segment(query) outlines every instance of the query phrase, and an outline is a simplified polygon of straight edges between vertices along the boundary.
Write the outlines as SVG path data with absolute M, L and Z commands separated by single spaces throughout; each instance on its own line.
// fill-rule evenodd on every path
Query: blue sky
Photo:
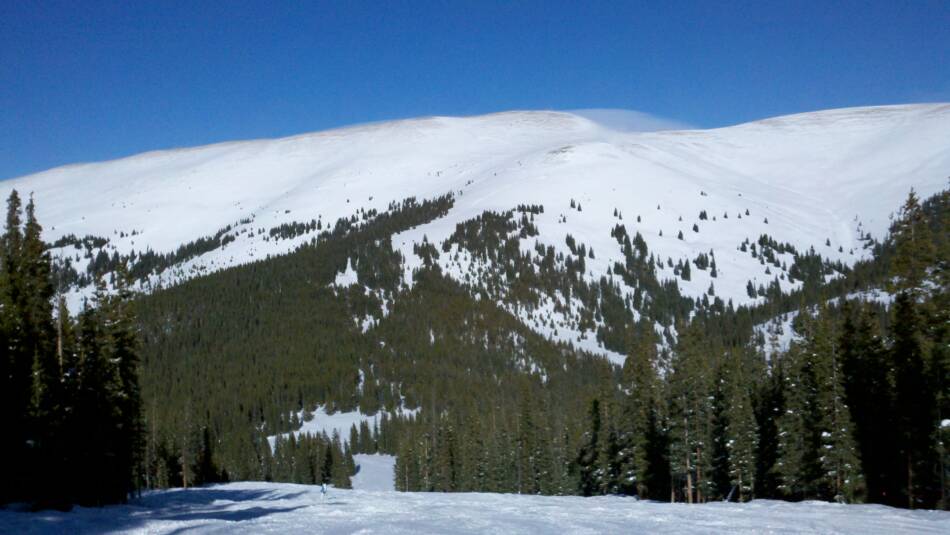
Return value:
M 149 150 L 241 139 L 281 136 L 361 122 L 435 114 L 466 115 L 513 109 L 624 108 L 704 127 L 722 126 L 776 115 L 827 108 L 893 103 L 950 101 L 950 1 L 807 2 L 494 2 L 484 1 L 409 2 L 273 2 L 0 2 L 0 179 L 74 162 L 110 159 Z

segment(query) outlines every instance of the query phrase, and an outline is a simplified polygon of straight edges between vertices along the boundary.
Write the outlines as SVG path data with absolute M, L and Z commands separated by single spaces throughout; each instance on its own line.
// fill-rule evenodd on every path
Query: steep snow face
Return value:
M 522 244 L 529 249 L 536 240 L 567 254 L 566 235 L 596 252 L 587 262 L 588 278 L 596 281 L 624 256 L 609 230 L 623 223 L 631 236 L 639 232 L 658 259 L 686 260 L 713 250 L 719 275 L 713 279 L 708 270 L 693 269 L 691 281 L 678 281 L 683 294 L 700 298 L 713 284 L 715 295 L 739 304 L 755 300 L 746 293 L 746 283 L 767 284 L 777 275 L 737 246 L 765 234 L 803 250 L 813 247 L 826 258 L 851 263 L 865 255 L 861 235 L 884 236 L 891 215 L 912 187 L 923 197 L 947 187 L 950 167 L 950 103 L 833 110 L 787 116 L 722 129 L 623 133 L 574 114 L 551 112 L 513 112 L 466 118 L 437 117 L 375 124 L 280 139 L 227 143 L 197 148 L 148 153 L 116 161 L 68 166 L 0 183 L 0 196 L 12 189 L 34 194 L 48 241 L 69 234 L 109 237 L 109 250 L 166 252 L 232 224 L 231 242 L 155 277 L 165 283 L 292 250 L 314 235 L 279 240 L 267 239 L 267 230 L 284 223 L 318 221 L 326 225 L 364 210 L 385 211 L 390 202 L 414 196 L 421 200 L 452 192 L 457 200 L 448 216 L 394 237 L 393 242 L 407 259 L 407 279 L 418 262 L 411 245 L 424 237 L 438 245 L 462 222 L 489 210 L 506 211 L 520 204 L 544 205 L 544 213 L 534 216 L 540 235 Z M 565 319 L 546 334 L 576 343 L 585 343 Z M 446 272 L 461 277 L 474 266 L 453 266 L 448 254 L 439 259 Z M 67 246 L 53 253 L 72 257 L 80 270 L 85 263 Z M 672 268 L 662 268 L 659 278 L 674 279 Z M 783 279 L 785 291 L 795 286 Z

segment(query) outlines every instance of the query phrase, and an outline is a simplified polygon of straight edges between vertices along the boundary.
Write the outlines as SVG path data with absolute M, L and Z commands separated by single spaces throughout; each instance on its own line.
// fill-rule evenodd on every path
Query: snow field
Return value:
M 605 497 L 583 498 L 471 493 L 410 493 L 331 489 L 326 499 L 321 499 L 319 487 L 277 483 L 245 482 L 198 488 L 149 492 L 131 504 L 98 509 L 80 508 L 68 513 L 53 512 L 25 513 L 0 510 L 0 531 L 7 533 L 106 533 L 177 534 L 181 533 L 382 534 L 565 534 L 638 533 L 661 534 L 697 533 L 710 534 L 868 534 L 911 535 L 946 534 L 950 529 L 950 513 L 938 511 L 910 511 L 874 505 L 844 505 L 821 502 L 792 503 L 762 500 L 744 504 L 720 503 L 697 505 L 640 502 L 627 498 Z
M 289 252 L 313 238 L 313 233 L 279 241 L 268 237 L 268 230 L 283 223 L 319 220 L 328 225 L 366 209 L 386 210 L 390 202 L 413 196 L 420 200 L 455 193 L 455 206 L 445 217 L 395 236 L 392 243 L 407 260 L 407 274 L 419 263 L 411 249 L 425 236 L 438 247 L 460 223 L 489 210 L 506 211 L 520 204 L 543 204 L 545 213 L 534 216 L 540 242 L 567 254 L 567 234 L 597 253 L 588 263 L 588 281 L 597 281 L 623 254 L 609 230 L 620 222 L 632 237 L 639 231 L 658 260 L 689 260 L 713 250 L 720 276 L 693 268 L 691 281 L 677 281 L 683 294 L 700 298 L 713 283 L 717 296 L 740 305 L 755 301 L 746 294 L 746 283 L 767 284 L 779 273 L 737 249 L 742 241 L 766 234 L 806 252 L 812 245 L 825 258 L 851 263 L 867 254 L 859 238 L 864 232 L 881 239 L 887 231 L 890 216 L 913 186 L 922 198 L 946 188 L 950 157 L 950 104 L 918 104 L 823 111 L 782 117 L 720 129 L 652 132 L 621 132 L 574 114 L 555 112 L 512 112 L 465 118 L 435 117 L 366 125 L 280 139 L 225 143 L 203 147 L 147 153 L 111 162 L 72 165 L 0 183 L 0 196 L 13 188 L 34 194 L 48 241 L 67 234 L 104 236 L 120 254 L 148 249 L 163 253 L 232 224 L 233 242 L 153 277 L 151 284 L 169 284 L 215 270 Z M 589 338 L 566 327 L 570 318 L 553 318 L 560 328 L 543 333 L 617 359 Z M 453 266 L 445 254 L 438 262 L 454 277 L 473 272 L 474 265 Z M 88 290 L 69 294 L 71 309 L 75 311 Z M 335 282 L 345 285 L 354 282 L 351 266 Z M 659 269 L 660 280 L 674 278 L 671 268 Z M 795 286 L 781 280 L 784 291 Z M 75 249 L 54 252 L 75 255 Z M 704 209 L 709 219 L 698 220 Z

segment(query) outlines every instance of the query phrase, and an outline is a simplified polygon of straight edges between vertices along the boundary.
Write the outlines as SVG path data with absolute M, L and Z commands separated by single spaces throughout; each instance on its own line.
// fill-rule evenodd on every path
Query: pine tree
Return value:
M 934 264 L 936 251 L 933 242 L 933 238 L 924 212 L 914 191 L 911 190 L 891 230 L 896 249 L 892 260 L 891 271 L 894 276 L 892 290 L 909 292 L 916 296 L 922 288 L 929 267 Z
M 820 367 L 819 375 L 820 385 L 819 404 L 823 416 L 821 436 L 824 451 L 821 459 L 831 496 L 836 501 L 849 503 L 863 500 L 865 488 L 858 450 L 853 437 L 854 428 L 843 385 L 844 377 L 841 358 L 837 350 L 837 337 L 831 328 L 832 322 L 829 314 L 825 311 L 819 315 L 818 325 L 810 349 L 818 355 Z
M 62 447 L 59 437 L 63 430 L 64 419 L 60 361 L 55 348 L 56 337 L 52 311 L 53 289 L 50 257 L 41 238 L 42 229 L 35 217 L 35 206 L 31 197 L 26 209 L 26 219 L 20 256 L 23 286 L 22 322 L 24 329 L 25 352 L 32 360 L 32 377 L 31 428 L 29 432 L 33 446 L 32 460 L 38 477 L 31 478 L 38 481 L 53 481 L 65 470 Z M 57 489 L 45 489 L 38 487 L 32 493 L 39 506 L 65 507 L 68 503 L 68 497 L 63 495 Z
M 106 322 L 105 332 L 109 339 L 110 359 L 116 368 L 118 383 L 117 399 L 119 439 L 116 469 L 123 483 L 125 495 L 130 495 L 142 486 L 142 465 L 145 440 L 140 387 L 138 383 L 140 342 L 134 319 L 132 293 L 127 283 L 128 276 L 124 265 L 120 265 L 116 275 L 115 292 L 106 301 L 103 313 Z M 219 480 L 218 473 L 208 472 L 206 476 Z M 208 450 L 209 464 L 211 454 Z
M 860 500 L 863 496 L 864 484 L 857 447 L 852 436 L 853 426 L 842 382 L 844 378 L 829 315 L 824 309 L 816 318 L 804 311 L 799 312 L 803 327 L 803 340 L 793 345 L 786 381 L 786 410 L 779 422 L 780 450 L 778 469 L 782 479 L 781 489 L 791 497 L 846 501 Z
M 822 467 L 820 458 L 821 452 L 821 416 L 819 400 L 819 378 L 815 354 L 809 350 L 806 344 L 794 343 L 783 357 L 783 394 L 785 410 L 777 421 L 778 453 L 775 468 L 779 481 L 778 489 L 785 496 L 796 500 L 821 498 Z M 813 326 L 807 311 L 799 310 L 799 317 L 806 320 L 805 337 L 809 336 Z
M 706 344 L 698 323 L 682 329 L 672 363 L 672 372 L 669 379 L 670 407 L 669 423 L 670 431 L 669 459 L 674 475 L 683 482 L 682 493 L 688 503 L 703 503 L 711 489 L 709 475 L 712 458 L 710 445 L 711 441 L 712 413 L 709 399 L 713 389 L 714 377 L 713 373 L 719 357 L 717 349 Z
M 581 447 L 576 457 L 575 464 L 577 470 L 579 483 L 578 490 L 582 496 L 588 497 L 599 493 L 603 486 L 603 475 L 600 462 L 601 440 L 601 412 L 600 401 L 596 398 L 591 401 L 588 420 L 590 428 L 584 435 Z
M 721 500 L 729 496 L 732 485 L 730 470 L 730 454 L 728 430 L 730 420 L 728 412 L 728 405 L 731 401 L 731 379 L 728 361 L 722 361 L 716 369 L 709 409 L 711 417 L 710 438 L 709 450 L 710 462 L 708 477 L 709 481 L 707 500 Z
M 756 453 L 755 494 L 757 498 L 780 498 L 779 486 L 780 482 L 776 468 L 779 454 L 779 440 L 777 422 L 785 410 L 784 390 L 785 380 L 785 373 L 782 365 L 783 361 L 777 349 L 777 339 L 773 338 L 772 357 L 769 363 L 768 376 L 763 378 L 760 382 L 753 400 L 756 423 L 759 433 Z
M 939 484 L 933 480 L 934 466 L 939 463 L 935 449 L 936 415 L 936 397 L 927 378 L 926 343 L 922 336 L 921 322 L 912 291 L 901 291 L 895 300 L 892 325 L 892 359 L 894 367 L 895 419 L 900 440 L 900 460 L 902 467 L 903 494 L 908 508 L 931 506 L 936 500 L 936 488 Z
M 5 350 L 2 355 L 4 371 L 3 378 L 5 384 L 0 385 L 4 397 L 2 403 L 4 420 L 7 424 L 6 437 L 2 442 L 4 449 L 0 454 L 3 464 L 3 489 L 1 498 L 5 501 L 16 499 L 29 499 L 29 468 L 34 452 L 27 447 L 31 440 L 29 429 L 32 399 L 32 379 L 33 355 L 26 349 L 28 345 L 25 306 L 25 285 L 22 262 L 21 202 L 17 191 L 13 189 L 7 202 L 8 207 L 5 231 L 2 240 L 2 269 L 0 287 L 3 291 L 0 301 L 0 326 Z
M 895 500 L 899 493 L 900 473 L 891 468 L 899 457 L 894 440 L 893 392 L 887 375 L 891 367 L 870 310 L 864 309 L 855 313 L 849 304 L 843 311 L 843 321 L 838 343 L 847 403 L 851 411 L 855 428 L 854 436 L 858 444 L 866 481 L 868 501 L 893 505 L 903 505 Z
M 660 495 L 651 494 L 651 479 L 655 479 L 660 467 L 651 465 L 650 452 L 657 433 L 656 427 L 658 396 L 658 379 L 656 371 L 656 352 L 655 337 L 651 331 L 645 331 L 637 337 L 637 341 L 624 363 L 623 372 L 623 386 L 625 391 L 624 406 L 623 446 L 621 452 L 621 488 L 625 493 L 634 494 L 642 498 L 660 498 Z M 660 478 L 665 480 L 667 474 L 663 473 Z
M 728 378 L 726 420 L 726 446 L 729 457 L 729 471 L 730 483 L 737 493 L 734 497 L 741 502 L 751 498 L 755 492 L 755 478 L 759 435 L 753 409 L 752 390 L 755 384 L 749 367 L 744 360 L 741 351 L 734 351 L 726 365 L 728 366 Z

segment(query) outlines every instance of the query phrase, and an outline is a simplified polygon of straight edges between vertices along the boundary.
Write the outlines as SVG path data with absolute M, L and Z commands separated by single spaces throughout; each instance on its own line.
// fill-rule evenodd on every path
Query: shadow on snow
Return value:
M 170 533 L 180 533 L 202 528 L 204 521 L 211 522 L 221 521 L 239 522 L 257 519 L 271 515 L 291 512 L 309 506 L 305 504 L 280 508 L 276 502 L 297 498 L 306 493 L 275 490 L 251 490 L 229 489 L 212 487 L 205 487 L 148 493 L 123 505 L 98 508 L 75 508 L 69 512 L 43 511 L 33 513 L 6 511 L 0 510 L 0 533 L 100 533 L 129 530 L 141 527 L 148 523 L 165 521 L 195 523 L 175 530 Z M 255 502 L 255 507 L 241 507 Z M 268 502 L 275 502 L 273 507 L 268 507 Z

